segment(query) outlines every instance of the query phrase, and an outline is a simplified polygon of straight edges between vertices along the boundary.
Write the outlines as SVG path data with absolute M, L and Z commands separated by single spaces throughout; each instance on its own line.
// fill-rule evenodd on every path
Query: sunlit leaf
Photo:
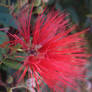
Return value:
M 3 63 L 9 67 L 13 69 L 14 69 L 18 70 L 21 66 L 21 64 L 17 62 L 16 61 L 16 60 L 4 59 L 3 58 Z
M 41 2 L 41 0 L 34 0 L 34 6 L 37 6 L 35 7 L 40 6 Z

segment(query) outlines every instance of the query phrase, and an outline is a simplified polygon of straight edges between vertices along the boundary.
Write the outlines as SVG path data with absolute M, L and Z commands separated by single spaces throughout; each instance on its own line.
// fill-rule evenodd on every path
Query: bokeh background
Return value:
M 40 14 L 46 7 L 50 10 L 54 7 L 55 9 L 59 9 L 59 10 L 67 12 L 72 23 L 77 25 L 77 30 L 73 31 L 74 33 L 77 32 L 78 32 L 86 28 L 89 28 L 89 30 L 86 34 L 80 35 L 83 37 L 86 39 L 87 39 L 88 53 L 91 53 L 92 55 L 92 0 L 35 0 L 33 11 L 33 17 L 32 15 L 33 22 L 33 24 L 35 20 L 39 13 Z M 2 28 L 6 27 L 6 31 L 0 31 L 0 45 L 7 40 L 12 40 L 10 36 L 9 38 L 8 32 L 15 34 L 17 29 L 17 27 L 13 16 L 16 16 L 16 14 L 18 15 L 20 11 L 24 8 L 28 6 L 31 6 L 32 0 L 0 0 L 0 28 Z M 4 61 L 5 56 L 7 51 L 7 48 L 2 49 L 1 47 L 0 50 L 0 92 L 38 92 L 35 87 L 34 89 L 30 88 L 29 90 L 25 87 L 26 83 L 24 82 L 17 86 L 17 87 L 15 86 L 16 82 L 12 76 L 12 73 L 15 72 L 18 68 L 17 66 L 16 68 L 17 62 L 12 62 L 14 63 L 9 62 L 13 59 L 7 59 L 7 61 Z M 85 70 L 85 77 L 86 75 L 88 76 L 84 78 L 86 79 L 86 82 L 81 82 L 79 86 L 79 90 L 82 92 L 92 92 L 92 57 L 91 57 L 87 60 L 89 61 L 87 65 L 86 66 L 88 70 Z M 51 92 L 51 90 L 46 85 L 41 88 L 41 90 L 44 92 Z M 67 87 L 65 87 L 65 92 L 76 92 L 71 89 Z M 17 46 L 16 48 L 18 48 Z

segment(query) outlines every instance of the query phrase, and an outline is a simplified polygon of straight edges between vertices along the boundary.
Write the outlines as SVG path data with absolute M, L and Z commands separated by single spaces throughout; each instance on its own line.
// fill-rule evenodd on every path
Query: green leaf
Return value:
M 78 17 L 77 13 L 74 8 L 70 7 L 69 7 L 65 9 L 69 12 L 70 16 L 71 17 L 73 22 L 78 25 L 79 23 L 79 15 Z
M 43 12 L 43 8 L 41 6 L 37 8 L 36 13 L 41 14 Z
M 63 10 L 63 7 L 58 3 L 55 4 L 57 10 L 58 9 Z
M 0 31 L 0 45 L 9 40 L 8 39 L 8 38 L 5 32 Z M 0 48 L 0 59 L 2 59 L 3 55 L 5 55 L 8 49 L 6 48 Z
M 52 5 L 54 2 L 54 0 L 48 0 L 48 5 Z
M 2 6 L 0 6 L 0 13 L 9 13 L 9 8 Z
M 13 69 L 14 69 L 18 70 L 21 66 L 21 64 L 17 62 L 16 61 L 16 60 L 2 59 L 4 60 L 2 60 L 4 64 Z
M 35 0 L 34 3 L 35 8 L 36 7 L 40 6 L 41 2 L 41 0 Z
M 0 6 L 0 24 L 4 25 L 5 26 L 10 26 L 17 29 L 17 25 L 15 24 L 15 20 L 11 14 L 9 14 L 9 8 L 2 6 Z
M 6 33 L 1 31 L 0 32 L 0 44 L 4 43 L 4 42 L 8 41 L 8 38 Z
M 9 13 L 4 13 L 0 12 L 0 24 L 3 24 L 5 26 L 10 26 L 17 29 L 17 25 L 15 24 L 15 20 L 12 15 L 8 14 Z

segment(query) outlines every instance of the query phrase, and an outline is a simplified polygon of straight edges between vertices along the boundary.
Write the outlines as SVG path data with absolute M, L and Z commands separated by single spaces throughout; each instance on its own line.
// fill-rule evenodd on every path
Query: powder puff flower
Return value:
M 18 27 L 19 34 L 17 35 L 15 34 L 11 36 L 13 36 L 15 40 L 12 42 L 15 44 L 20 44 L 22 47 L 23 51 L 25 51 L 26 55 L 25 60 L 24 58 L 23 64 L 18 71 L 18 72 L 22 72 L 21 77 L 20 75 L 19 81 L 23 79 L 28 71 L 28 76 L 35 78 L 36 85 L 39 87 L 39 80 L 41 80 L 49 86 L 54 92 L 56 88 L 57 89 L 61 90 L 62 92 L 65 85 L 68 86 L 72 87 L 75 90 L 78 85 L 79 84 L 75 81 L 78 80 L 84 80 L 84 74 L 83 74 L 88 55 L 85 53 L 86 49 L 85 45 L 86 43 L 86 41 L 79 35 L 85 33 L 86 30 L 84 30 L 84 31 L 72 34 L 70 34 L 75 28 L 75 26 L 70 26 L 69 24 L 69 20 L 65 17 L 68 15 L 63 12 L 57 11 L 52 10 L 54 11 L 48 12 L 45 16 L 43 12 L 41 15 L 39 15 L 35 22 L 35 25 L 30 25 L 30 23 L 32 15 L 32 9 L 29 13 L 27 12 L 22 12 L 18 18 L 16 19 Z M 33 39 L 31 41 L 30 37 L 30 33 L 32 27 L 33 32 L 32 35 L 33 35 Z M 58 87 L 60 86 L 55 83 L 60 82 L 62 85 L 62 87 Z

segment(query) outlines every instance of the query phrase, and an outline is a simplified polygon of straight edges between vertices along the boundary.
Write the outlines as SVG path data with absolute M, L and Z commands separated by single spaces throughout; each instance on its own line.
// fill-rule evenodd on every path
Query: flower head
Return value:
M 18 35 L 14 35 L 12 36 L 16 39 L 12 42 L 18 44 L 19 44 L 23 47 L 22 48 L 27 54 L 23 62 L 24 62 L 22 66 L 20 67 L 19 72 L 22 72 L 23 67 L 24 69 L 24 70 L 19 80 L 22 80 L 25 76 L 28 71 L 29 76 L 33 78 L 34 76 L 36 84 L 39 85 L 38 81 L 39 79 L 45 82 L 48 86 L 54 90 L 55 90 L 55 85 L 57 89 L 61 89 L 63 92 L 63 86 L 65 85 L 70 86 L 76 89 L 76 85 L 77 87 L 78 85 L 76 82 L 77 79 L 81 79 L 82 80 L 84 79 L 84 75 L 83 73 L 85 66 L 87 60 L 86 60 L 89 55 L 88 55 L 85 53 L 86 49 L 85 44 L 86 44 L 85 40 L 81 37 L 80 38 L 80 34 L 85 33 L 85 29 L 84 31 L 73 34 L 68 34 L 75 29 L 75 25 L 70 27 L 68 18 L 67 20 L 66 17 L 68 15 L 63 12 L 62 14 L 60 11 L 54 11 L 47 13 L 47 15 L 42 14 L 38 16 L 37 20 L 36 18 L 35 26 L 34 24 L 32 28 L 33 30 L 33 38 L 31 41 L 30 37 L 30 33 L 31 27 L 30 23 L 32 14 L 32 10 L 29 14 L 28 12 L 24 13 L 22 11 L 21 17 L 19 16 L 16 20 L 18 21 L 18 25 L 19 37 Z M 60 87 L 57 84 L 58 80 L 62 85 L 62 87 Z

